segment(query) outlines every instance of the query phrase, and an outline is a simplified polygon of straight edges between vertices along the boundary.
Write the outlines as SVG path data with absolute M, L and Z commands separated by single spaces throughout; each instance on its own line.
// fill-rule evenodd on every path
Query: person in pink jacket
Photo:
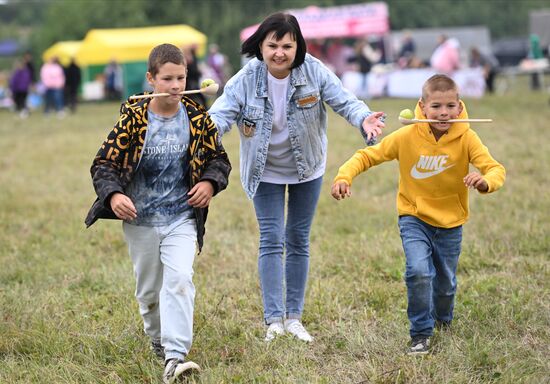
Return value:
M 45 107 L 44 112 L 48 114 L 53 107 L 60 117 L 63 116 L 63 108 L 64 106 L 63 93 L 65 82 L 65 77 L 63 68 L 59 63 L 57 57 L 53 57 L 41 66 L 40 75 L 40 79 L 46 90 L 45 93 Z
M 460 66 L 460 42 L 455 38 L 448 38 L 444 35 L 439 36 L 439 44 L 433 53 L 430 59 L 430 66 L 440 73 L 450 74 L 456 70 L 458 70 Z

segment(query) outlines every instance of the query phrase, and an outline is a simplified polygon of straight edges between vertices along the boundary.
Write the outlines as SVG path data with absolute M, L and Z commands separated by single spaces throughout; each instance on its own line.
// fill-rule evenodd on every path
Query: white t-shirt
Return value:
M 274 77 L 268 71 L 268 96 L 274 110 L 273 117 L 273 123 L 266 163 L 263 175 L 261 181 L 278 184 L 298 183 L 298 175 L 296 163 L 290 142 L 287 120 L 287 97 L 288 87 L 290 80 L 290 75 L 283 79 L 278 79 Z

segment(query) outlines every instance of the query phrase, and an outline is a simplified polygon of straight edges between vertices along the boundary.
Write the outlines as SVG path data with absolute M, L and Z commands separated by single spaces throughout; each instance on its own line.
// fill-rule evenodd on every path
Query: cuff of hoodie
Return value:
M 341 182 L 343 182 L 350 186 L 352 185 L 351 178 L 344 176 L 343 176 L 339 174 L 334 178 L 333 183 L 334 184 Z
M 476 190 L 481 194 L 488 194 L 493 192 L 498 188 L 496 188 L 492 185 L 491 181 L 484 177 L 483 178 L 487 184 L 488 188 L 487 187 L 487 191 L 482 191 Z

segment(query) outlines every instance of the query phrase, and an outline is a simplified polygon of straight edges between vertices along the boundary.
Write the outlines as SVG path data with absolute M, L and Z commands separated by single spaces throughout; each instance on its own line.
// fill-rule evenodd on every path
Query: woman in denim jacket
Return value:
M 220 136 L 229 131 L 235 122 L 240 132 L 240 171 L 241 181 L 246 193 L 253 201 L 260 232 L 259 257 L 259 271 L 264 307 L 264 319 L 268 326 L 265 340 L 269 341 L 287 332 L 306 342 L 314 340 L 301 323 L 309 263 L 309 236 L 325 170 L 327 149 L 327 113 L 324 102 L 358 129 L 367 141 L 376 137 L 384 126 L 381 112 L 371 112 L 367 105 L 344 88 L 337 76 L 315 58 L 306 53 L 306 44 L 296 18 L 290 14 L 276 13 L 265 19 L 254 34 L 243 43 L 241 53 L 254 58 L 227 82 L 223 93 L 210 108 L 209 113 L 218 129 Z M 285 192 L 288 187 L 287 217 L 285 226 Z M 281 261 L 286 247 L 285 267 Z

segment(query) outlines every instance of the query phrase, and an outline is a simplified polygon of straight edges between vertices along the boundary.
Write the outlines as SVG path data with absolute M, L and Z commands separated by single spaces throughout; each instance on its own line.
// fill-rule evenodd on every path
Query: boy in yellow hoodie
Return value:
M 419 123 L 408 125 L 390 134 L 378 144 L 359 150 L 340 169 L 334 180 L 331 192 L 333 197 L 338 200 L 351 196 L 351 188 L 353 177 L 383 162 L 395 159 L 399 161 L 400 176 L 397 203 L 399 228 L 406 259 L 405 277 L 408 296 L 408 313 L 411 341 L 409 354 L 427 354 L 434 326 L 450 326 L 453 316 L 454 298 L 457 286 L 456 270 L 461 249 L 462 227 L 469 217 L 468 188 L 475 188 L 482 194 L 496 191 L 504 184 L 506 170 L 492 156 L 468 123 L 447 123 L 451 119 L 467 119 L 468 115 L 464 104 L 459 98 L 457 86 L 452 79 L 445 75 L 434 75 L 425 82 L 422 91 L 422 96 L 415 109 L 415 118 L 439 120 L 438 123 Z M 482 172 L 469 172 L 470 163 Z

